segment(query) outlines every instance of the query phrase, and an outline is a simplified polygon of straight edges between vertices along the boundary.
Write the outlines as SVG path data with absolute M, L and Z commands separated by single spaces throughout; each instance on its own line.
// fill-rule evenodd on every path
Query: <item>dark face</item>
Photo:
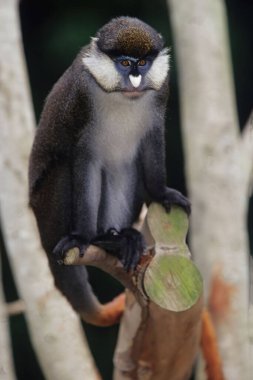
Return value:
M 120 56 L 113 58 L 114 63 L 117 70 L 123 78 L 123 83 L 124 91 L 128 91 L 133 92 L 138 91 L 142 91 L 148 87 L 144 86 L 145 76 L 148 72 L 153 62 L 153 57 L 149 56 L 142 58 L 137 58 L 124 55 L 120 55 Z

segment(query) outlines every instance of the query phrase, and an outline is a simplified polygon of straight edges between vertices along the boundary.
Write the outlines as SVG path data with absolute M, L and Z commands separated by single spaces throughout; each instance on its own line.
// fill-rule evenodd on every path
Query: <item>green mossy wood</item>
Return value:
M 198 300 L 202 294 L 203 285 L 201 276 L 198 270 L 190 258 L 191 256 L 188 247 L 185 242 L 189 224 L 187 214 L 179 207 L 173 207 L 168 214 L 163 207 L 158 204 L 154 203 L 150 205 L 144 224 L 143 232 L 148 244 L 151 245 L 154 256 L 143 262 L 137 267 L 137 287 L 141 295 L 146 294 L 148 299 L 164 309 L 175 312 L 183 311 L 192 307 Z M 126 273 L 120 265 L 116 265 L 116 258 L 107 254 L 102 250 L 94 246 L 90 246 L 83 257 L 79 257 L 79 248 L 74 248 L 69 251 L 64 261 L 64 265 L 92 265 L 100 268 L 109 273 L 116 278 L 126 286 L 134 291 L 134 287 L 131 274 Z
M 172 207 L 171 212 L 167 213 L 162 206 L 154 203 L 149 208 L 147 216 L 147 225 L 154 242 L 154 249 L 155 255 L 146 270 L 143 284 L 146 294 L 154 303 L 167 310 L 178 312 L 186 310 L 193 306 L 201 296 L 203 287 L 203 283 L 202 278 L 198 269 L 190 259 L 190 253 L 186 241 L 186 237 L 188 230 L 188 218 L 185 212 L 180 207 Z

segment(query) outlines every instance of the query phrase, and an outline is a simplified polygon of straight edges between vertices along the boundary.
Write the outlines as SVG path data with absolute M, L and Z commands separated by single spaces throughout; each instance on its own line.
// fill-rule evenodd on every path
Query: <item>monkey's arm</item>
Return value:
M 72 79 L 72 68 L 70 67 L 57 82 L 48 96 L 44 106 L 36 133 L 30 158 L 29 167 L 29 183 L 30 197 L 32 197 L 35 191 L 39 191 L 44 181 L 52 171 L 55 171 L 59 165 L 65 165 L 70 156 L 72 147 L 77 131 L 77 123 L 74 123 L 74 113 L 77 106 L 77 94 L 78 90 Z
M 75 213 L 73 210 L 73 204 L 75 193 L 81 186 L 83 179 L 81 171 L 76 175 L 75 164 L 76 160 L 75 155 L 75 149 L 82 133 L 87 126 L 87 104 L 86 85 L 83 78 L 82 66 L 73 67 L 76 63 L 74 63 L 63 75 L 54 86 L 46 101 L 41 117 L 35 138 L 30 158 L 29 171 L 29 182 L 30 204 L 36 216 L 44 249 L 50 254 L 62 238 L 72 234 L 72 238 L 75 238 L 76 228 L 74 219 Z M 76 207 L 80 207 L 77 203 Z
M 166 176 L 165 153 L 165 147 L 163 127 L 158 125 L 147 135 L 143 142 L 141 149 L 141 161 L 143 174 L 144 178 L 143 178 L 145 187 L 148 194 L 151 198 L 151 200 L 161 203 L 168 212 L 170 209 L 172 204 L 176 204 L 182 207 L 189 215 L 190 211 L 190 204 L 189 200 L 176 190 L 166 186 Z
M 73 150 L 73 157 L 71 169 L 71 221 L 68 234 L 62 237 L 53 252 L 58 256 L 60 260 L 64 259 L 66 252 L 74 247 L 78 247 L 80 255 L 82 256 L 91 240 L 96 235 L 97 227 L 97 220 L 99 209 L 99 202 L 101 194 L 101 170 L 99 164 L 91 158 L 83 139 L 81 138 L 77 145 Z

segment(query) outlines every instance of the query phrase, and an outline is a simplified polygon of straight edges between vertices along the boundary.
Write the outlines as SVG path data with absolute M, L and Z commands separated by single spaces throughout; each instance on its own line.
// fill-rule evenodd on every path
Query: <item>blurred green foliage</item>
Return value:
M 80 48 L 87 43 L 100 27 L 113 17 L 123 15 L 138 17 L 150 24 L 163 34 L 168 46 L 173 46 L 173 42 L 165 0 L 148 1 L 140 0 L 129 0 L 124 2 L 117 0 L 102 1 L 98 0 L 89 1 L 85 0 L 21 0 L 20 5 L 21 24 L 33 99 L 37 121 L 43 106 L 44 100 L 54 83 L 71 63 Z M 243 127 L 252 107 L 253 93 L 253 33 L 252 24 L 253 4 L 252 0 L 226 0 L 227 6 L 237 101 L 240 123 Z M 170 93 L 167 118 L 167 163 L 169 184 L 185 192 L 185 186 L 183 166 L 183 157 L 179 124 L 179 111 L 175 55 L 172 47 L 172 63 Z M 43 376 L 34 355 L 26 327 L 24 317 L 11 317 L 12 340 L 18 380 L 38 379 L 42 380 Z M 110 380 L 112 375 L 112 355 L 116 341 L 117 327 L 109 328 L 98 328 L 90 326 L 85 326 L 86 333 L 104 380 Z M 103 302 L 109 300 L 116 294 L 120 292 L 121 288 L 112 278 L 93 269 L 90 273 L 90 279 L 95 291 Z M 14 300 L 17 296 L 13 283 L 5 254 L 3 258 L 4 272 L 4 282 L 7 300 Z M 253 220 L 252 203 L 249 215 L 249 230 L 253 232 Z M 253 234 L 250 233 L 251 245 L 253 247 Z M 3 249 L 3 242 L 0 238 Z

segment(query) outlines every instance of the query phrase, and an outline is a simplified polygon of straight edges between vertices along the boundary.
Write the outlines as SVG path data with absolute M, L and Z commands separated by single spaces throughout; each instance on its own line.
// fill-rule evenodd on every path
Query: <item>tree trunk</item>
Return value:
M 1 154 L 0 169 L 1 186 L 0 191 L 0 201 L 1 219 L 4 237 L 14 275 L 20 294 L 26 305 L 26 315 L 33 344 L 38 356 L 43 372 L 48 380 L 90 379 L 94 380 L 98 378 L 90 353 L 85 343 L 79 320 L 67 302 L 55 288 L 48 267 L 46 256 L 40 246 L 39 239 L 33 217 L 28 209 L 28 203 L 27 194 L 28 190 L 27 179 L 28 155 L 32 144 L 35 123 L 27 81 L 22 48 L 17 8 L 18 2 L 14 0 L 0 0 L 0 78 L 1 82 L 0 91 L 0 150 Z
M 1 253 L 1 249 L 0 252 L 0 359 L 0 378 L 3 380 L 15 380 L 15 376 L 11 350 L 10 343 L 8 316 L 5 302 L 3 289 L 2 284 L 2 276 Z
M 126 273 L 121 263 L 114 257 L 94 246 L 89 246 L 84 256 L 80 257 L 78 249 L 74 248 L 69 251 L 64 261 L 66 265 L 93 265 L 107 272 L 118 280 L 132 292 L 127 291 L 126 309 L 121 323 L 119 336 L 114 358 L 115 369 L 114 374 L 115 380 L 178 380 L 186 380 L 190 377 L 199 348 L 202 308 L 202 279 L 196 267 L 190 260 L 190 253 L 185 242 L 188 226 L 188 219 L 184 211 L 178 207 L 173 207 L 170 213 L 167 213 L 161 205 L 153 204 L 149 208 L 143 231 L 150 251 L 143 256 L 134 273 Z
M 249 255 L 246 218 L 247 214 L 249 176 L 252 167 L 252 149 L 248 147 L 253 136 L 247 135 L 245 145 L 240 136 L 234 96 L 234 89 L 228 44 L 226 16 L 223 2 L 219 0 L 190 0 L 186 1 L 168 0 L 176 50 L 179 76 L 181 111 L 186 162 L 186 170 L 190 196 L 192 202 L 191 235 L 192 247 L 195 259 L 204 277 L 206 286 L 205 294 L 209 300 L 213 317 L 216 323 L 226 379 L 230 380 L 249 379 L 249 347 L 248 328 L 249 286 L 248 263 Z M 248 149 L 243 149 L 247 145 Z

